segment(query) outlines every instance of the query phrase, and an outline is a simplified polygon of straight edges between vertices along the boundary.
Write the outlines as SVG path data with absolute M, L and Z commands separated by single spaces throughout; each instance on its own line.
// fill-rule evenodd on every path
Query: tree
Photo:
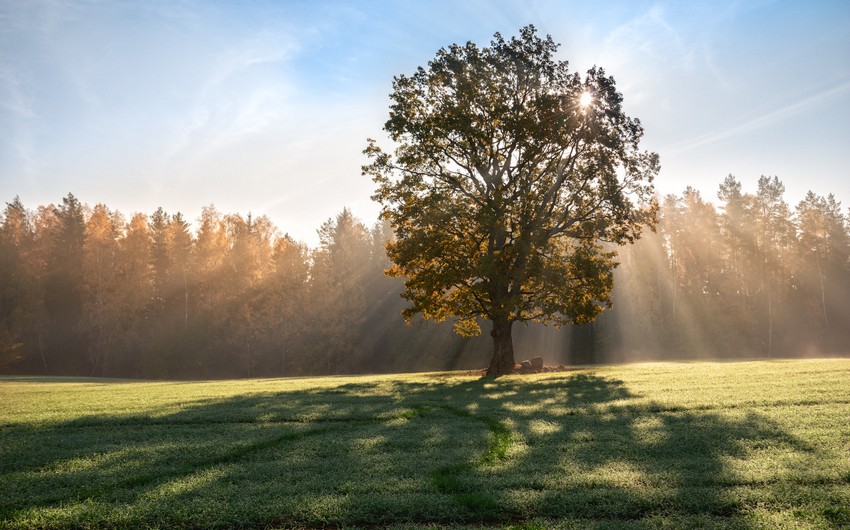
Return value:
M 494 376 L 512 371 L 515 365 L 511 332 L 514 321 L 536 321 L 557 325 L 590 322 L 610 303 L 615 252 L 602 250 L 601 242 L 623 244 L 639 237 L 642 227 L 655 221 L 652 181 L 660 166 L 657 154 L 638 151 L 643 129 L 639 121 L 624 114 L 614 80 L 600 68 L 591 68 L 585 77 L 569 72 L 567 62 L 553 59 L 557 46 L 550 36 L 541 39 L 530 25 L 508 41 L 497 33 L 489 47 L 479 48 L 472 42 L 441 49 L 426 68 L 394 78 L 390 116 L 383 129 L 397 145 L 393 154 L 385 153 L 371 139 L 365 153 L 373 160 L 362 169 L 378 184 L 374 198 L 382 204 L 384 217 L 392 222 L 397 240 L 386 246 L 394 265 L 390 273 L 406 278 L 404 297 L 413 304 L 402 314 L 409 320 L 416 312 L 435 320 L 456 317 L 456 331 L 462 334 L 480 333 L 478 318 L 491 320 L 494 354 L 487 373 Z
M 816 335 L 824 350 L 830 349 L 830 340 L 834 334 L 836 311 L 847 298 L 846 283 L 842 281 L 842 276 L 846 275 L 850 246 L 845 229 L 846 222 L 839 203 L 832 194 L 825 198 L 809 192 L 796 208 L 796 225 L 798 236 L 797 243 L 799 259 L 795 275 L 797 282 L 797 295 L 800 299 L 799 307 L 817 309 L 812 312 L 816 318 L 804 314 L 802 320 L 806 319 L 815 324 Z
M 189 281 L 188 277 L 191 264 L 193 241 L 189 225 L 179 212 L 172 216 L 167 229 L 167 243 L 170 259 L 168 273 L 169 292 L 173 300 L 170 305 L 174 308 L 173 313 L 179 313 L 179 318 L 175 319 L 182 323 L 182 341 L 188 346 L 187 342 L 189 314 Z
M 367 307 L 364 285 L 368 274 L 371 255 L 371 238 L 368 228 L 352 215 L 351 210 L 345 209 L 334 218 L 326 220 L 318 231 L 320 245 L 313 255 L 312 291 L 318 313 L 314 321 L 320 324 L 315 328 L 320 334 L 316 341 L 328 353 L 326 360 L 328 373 L 342 373 L 353 370 L 361 359 L 365 356 L 360 339 L 362 326 Z
M 203 208 L 198 222 L 199 226 L 195 246 L 195 265 L 192 275 L 194 280 L 197 300 L 198 327 L 205 332 L 195 335 L 194 360 L 198 377 L 209 377 L 215 372 L 223 372 L 221 358 L 226 335 L 223 330 L 228 322 L 227 316 L 223 314 L 222 308 L 226 306 L 226 298 L 225 263 L 229 250 L 229 243 L 222 215 L 211 205 Z
M 247 376 L 252 377 L 254 367 L 263 355 L 262 340 L 267 334 L 261 314 L 263 283 L 270 272 L 272 264 L 272 244 L 276 230 L 269 219 L 264 216 L 256 219 L 249 213 L 246 219 L 235 213 L 224 218 L 224 226 L 231 245 L 225 264 L 225 277 L 229 286 L 226 292 L 227 298 L 226 313 L 230 340 L 236 351 L 241 351 L 244 355 L 244 364 Z
M 301 349 L 300 340 L 310 328 L 310 321 L 305 313 L 310 304 L 308 289 L 310 270 L 307 246 L 296 242 L 287 234 L 275 241 L 273 257 L 274 271 L 270 274 L 265 290 L 264 311 L 271 328 L 269 333 L 277 347 L 277 368 L 270 367 L 270 371 L 280 376 L 289 375 L 294 358 Z
M 758 189 L 752 204 L 752 218 L 754 222 L 755 238 L 760 257 L 762 291 L 766 297 L 767 323 L 767 356 L 772 358 L 774 347 L 774 327 L 777 292 L 778 280 L 788 280 L 781 274 L 783 267 L 783 260 L 794 236 L 789 207 L 782 198 L 786 188 L 777 177 L 761 176 L 758 181 Z
M 45 218 L 41 222 L 46 230 L 45 236 L 48 240 L 48 263 L 45 282 L 45 306 L 49 320 L 49 348 L 54 359 L 50 364 L 51 370 L 55 369 L 64 374 L 88 374 L 88 361 L 86 353 L 86 338 L 81 329 L 83 310 L 82 290 L 83 286 L 83 264 L 85 233 L 84 207 L 74 195 L 69 193 L 58 207 L 47 207 L 42 213 Z
M 721 238 L 724 244 L 724 267 L 730 280 L 730 288 L 725 295 L 738 298 L 749 294 L 749 284 L 744 273 L 747 253 L 752 239 L 749 228 L 751 224 L 748 216 L 750 196 L 743 194 L 741 183 L 731 174 L 725 178 L 724 182 L 720 184 L 717 196 L 722 202 L 723 213 L 720 218 Z
M 161 206 L 150 216 L 149 225 L 149 232 L 151 240 L 151 262 L 153 273 L 154 298 L 152 302 L 153 313 L 156 317 L 162 315 L 165 300 L 168 293 L 168 272 L 170 268 L 170 260 L 168 244 L 168 238 L 169 216 Z
M 146 367 L 142 353 L 147 351 L 152 312 L 151 302 L 154 298 L 154 292 L 151 250 L 152 246 L 147 216 L 141 213 L 135 213 L 126 228 L 125 236 L 121 241 L 121 259 L 122 303 L 126 330 L 122 338 L 123 346 L 120 350 L 120 359 L 117 360 L 122 374 L 138 377 Z
M 43 370 L 48 368 L 44 354 L 42 336 L 46 326 L 46 318 L 40 260 L 37 252 L 35 227 L 32 213 L 26 210 L 19 198 L 15 198 L 0 215 L 0 370 L 17 369 Z
M 124 315 L 122 304 L 124 293 L 120 290 L 119 264 L 119 232 L 124 223 L 120 216 L 112 212 L 103 204 L 97 204 L 92 211 L 85 225 L 85 239 L 83 249 L 83 313 L 80 325 L 88 337 L 88 347 L 91 375 L 104 375 L 112 369 L 110 357 L 124 331 L 121 325 L 121 320 Z

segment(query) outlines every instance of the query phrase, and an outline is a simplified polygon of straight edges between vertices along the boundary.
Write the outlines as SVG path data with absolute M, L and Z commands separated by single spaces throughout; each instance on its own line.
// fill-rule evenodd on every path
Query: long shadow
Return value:
M 376 525 L 411 522 L 447 524 L 476 522 L 498 524 L 545 519 L 572 520 L 608 526 L 662 517 L 714 524 L 725 521 L 746 528 L 747 496 L 736 491 L 753 486 L 731 469 L 730 462 L 746 459 L 753 447 L 766 444 L 792 454 L 812 451 L 769 419 L 754 413 L 732 416 L 717 412 L 668 409 L 634 394 L 620 381 L 583 373 L 541 379 L 468 380 L 460 378 L 347 384 L 326 388 L 258 394 L 194 402 L 178 412 L 84 417 L 64 423 L 3 426 L 0 453 L 0 489 L 11 493 L 0 497 L 0 521 L 35 526 L 207 526 Z M 823 515 L 841 523 L 846 515 L 841 511 Z

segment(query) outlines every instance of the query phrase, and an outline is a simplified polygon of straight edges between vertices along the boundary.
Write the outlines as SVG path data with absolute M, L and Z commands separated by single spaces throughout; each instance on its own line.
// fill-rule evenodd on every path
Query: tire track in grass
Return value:
M 488 428 L 491 435 L 486 450 L 476 462 L 443 466 L 432 473 L 432 482 L 439 492 L 452 496 L 458 505 L 468 510 L 472 518 L 482 520 L 493 520 L 508 516 L 495 497 L 491 494 L 486 492 L 474 491 L 470 484 L 464 482 L 463 477 L 479 467 L 495 465 L 506 459 L 508 449 L 515 438 L 513 434 L 505 424 L 495 419 L 446 405 L 442 405 L 443 409 L 456 416 L 473 420 L 485 424 Z

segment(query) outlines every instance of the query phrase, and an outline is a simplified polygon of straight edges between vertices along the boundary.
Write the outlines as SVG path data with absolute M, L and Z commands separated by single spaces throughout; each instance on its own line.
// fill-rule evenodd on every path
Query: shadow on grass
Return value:
M 416 523 L 506 523 L 545 519 L 572 520 L 607 526 L 668 518 L 694 524 L 747 526 L 746 511 L 766 497 L 783 498 L 782 468 L 744 476 L 734 466 L 762 450 L 788 455 L 805 454 L 811 450 L 764 416 L 744 411 L 729 413 L 667 409 L 631 393 L 621 381 L 578 373 L 557 378 L 481 380 L 381 381 L 299 391 L 256 394 L 194 403 L 177 412 L 114 416 L 90 416 L 63 423 L 3 427 L 0 487 L 7 493 L 0 502 L 0 520 L 23 527 L 107 525 L 126 526 L 242 527 Z M 837 523 L 848 522 L 846 512 L 826 512 L 822 516 Z

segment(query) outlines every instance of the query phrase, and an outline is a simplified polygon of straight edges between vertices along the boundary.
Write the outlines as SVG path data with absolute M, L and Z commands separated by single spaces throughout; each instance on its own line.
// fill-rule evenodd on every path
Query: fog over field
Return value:
M 127 217 L 103 205 L 85 206 L 70 195 L 57 206 L 42 206 L 33 211 L 14 201 L 6 207 L 0 232 L 2 322 L 2 368 L 4 372 L 171 378 L 245 377 L 484 368 L 493 348 L 486 321 L 480 337 L 462 338 L 453 333 L 452 322 L 435 323 L 416 319 L 407 327 L 399 314 L 408 303 L 399 296 L 403 281 L 383 274 L 390 264 L 382 247 L 392 236 L 387 226 L 377 222 L 370 228 L 346 210 L 320 226 L 321 245 L 311 249 L 283 234 L 268 217 L 253 218 L 205 209 L 194 232 L 182 216 L 159 211 Z M 850 234 L 845 213 L 834 198 L 811 195 L 792 208 L 782 200 L 780 180 L 764 178 L 749 189 L 730 176 L 719 185 L 722 201 L 710 201 L 693 189 L 663 198 L 656 232 L 648 231 L 635 245 L 620 247 L 611 307 L 591 324 L 558 328 L 515 325 L 516 360 L 541 355 L 549 365 L 668 359 L 806 357 L 816 355 L 846 355 L 850 337 Z

